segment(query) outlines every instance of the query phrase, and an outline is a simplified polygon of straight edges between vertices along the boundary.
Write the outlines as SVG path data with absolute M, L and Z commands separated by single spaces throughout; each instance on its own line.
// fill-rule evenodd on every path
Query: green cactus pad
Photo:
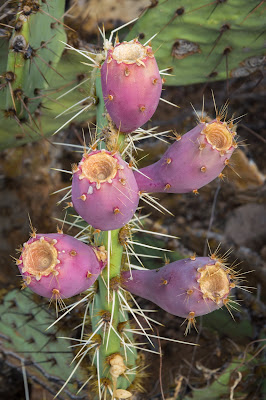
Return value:
M 17 6 L 17 14 L 15 18 L 13 30 L 9 41 L 4 37 L 0 38 L 0 150 L 40 139 L 43 136 L 48 136 L 67 123 L 84 105 L 80 102 L 78 107 L 74 107 L 60 117 L 55 119 L 61 113 L 88 96 L 88 90 L 89 83 L 83 84 L 88 76 L 88 67 L 80 63 L 85 57 L 67 52 L 62 55 L 65 48 L 66 35 L 62 20 L 65 7 L 65 0 L 54 0 L 45 2 L 39 1 L 27 2 L 20 2 Z M 88 113 L 81 113 L 78 121 L 88 119 Z M 77 89 L 70 91 L 68 95 L 59 97 L 77 85 L 79 85 Z
M 69 365 L 73 357 L 72 350 L 69 349 L 70 341 L 63 339 L 58 339 L 59 336 L 65 336 L 64 332 L 58 331 L 58 327 L 53 327 L 46 332 L 46 328 L 53 322 L 52 315 L 47 306 L 42 303 L 38 304 L 34 301 L 34 296 L 31 291 L 27 289 L 22 292 L 16 289 L 9 292 L 3 299 L 0 305 L 0 327 L 1 345 L 5 354 L 11 357 L 12 362 L 19 361 L 24 362 L 28 376 L 35 376 L 42 385 L 55 395 L 65 382 L 74 366 L 70 370 Z M 68 385 L 64 393 L 64 399 L 68 399 L 68 393 L 72 392 L 76 393 L 78 389 L 77 383 Z M 79 367 L 72 382 L 84 382 L 85 376 Z
M 217 372 L 215 379 L 212 383 L 207 385 L 206 387 L 200 388 L 200 390 L 192 390 L 192 393 L 184 398 L 184 400 L 209 400 L 230 399 L 229 395 L 236 400 L 244 397 L 242 396 L 247 396 L 247 388 L 250 388 L 251 384 L 248 380 L 248 376 L 249 378 L 253 372 L 253 368 L 260 364 L 261 360 L 258 358 L 253 359 L 253 364 L 248 364 L 251 359 L 253 358 L 251 354 L 247 353 L 242 360 L 239 358 L 234 358 L 230 363 L 224 370 Z M 237 382 L 237 378 L 239 378 L 238 385 L 240 386 L 236 386 L 234 392 L 232 389 L 234 383 Z M 260 392 L 256 391 L 258 397 Z M 235 396 L 232 397 L 232 392 Z
M 1 91 L 1 104 L 5 102 L 4 111 L 15 109 L 17 118 L 20 120 L 29 119 L 29 113 L 31 113 L 38 107 L 39 99 L 33 100 L 36 95 L 36 90 L 40 90 L 46 88 L 51 80 L 57 64 L 64 49 L 64 45 L 62 42 L 66 41 L 66 36 L 63 25 L 59 22 L 64 12 L 65 0 L 55 0 L 52 5 L 48 1 L 47 4 L 36 1 L 31 3 L 21 2 L 17 7 L 17 15 L 14 22 L 14 26 L 12 34 L 8 44 L 8 50 L 6 63 L 4 71 L 1 71 L 1 75 L 8 73 L 11 77 L 8 83 Z
M 0 112 L 0 150 L 21 145 L 30 142 L 38 140 L 45 136 L 50 136 L 65 124 L 68 126 L 68 121 L 83 108 L 88 104 L 88 99 L 78 106 L 71 109 L 60 117 L 55 118 L 60 114 L 76 103 L 89 96 L 90 86 L 90 80 L 86 81 L 90 73 L 87 66 L 80 63 L 85 60 L 83 57 L 73 52 L 66 52 L 62 57 L 56 68 L 59 73 L 67 79 L 63 79 L 54 72 L 53 73 L 51 79 L 53 86 L 42 92 L 40 100 L 42 107 L 36 110 L 33 117 L 36 124 L 28 122 L 20 125 L 12 118 L 7 118 L 4 114 Z M 95 111 L 92 106 L 86 110 L 74 119 L 76 123 L 91 118 Z M 69 91 L 69 93 L 60 99 L 57 98 Z M 70 92 L 70 90 L 80 83 L 80 86 Z M 0 52 L 0 60 L 1 58 L 1 50 Z
M 208 2 L 204 0 L 195 1 L 191 0 L 182 1 L 178 0 L 159 0 L 152 5 L 138 21 L 128 35 L 127 41 L 139 36 L 141 43 L 147 42 L 154 34 L 159 33 L 152 41 L 152 45 L 160 70 L 167 68 L 173 76 L 166 76 L 166 85 L 184 85 L 226 79 L 232 77 L 245 76 L 257 70 L 262 68 L 265 52 L 265 44 L 263 36 L 264 27 L 263 2 L 244 0 L 216 1 Z

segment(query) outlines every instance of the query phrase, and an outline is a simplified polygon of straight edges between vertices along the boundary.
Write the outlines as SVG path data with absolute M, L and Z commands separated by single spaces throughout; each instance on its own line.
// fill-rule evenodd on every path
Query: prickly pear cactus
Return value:
M 263 2 L 244 0 L 237 0 L 223 1 L 217 0 L 209 2 L 202 0 L 195 1 L 189 0 L 184 1 L 180 0 L 160 0 L 154 2 L 139 19 L 128 36 L 128 40 L 138 37 L 141 43 L 147 43 L 156 34 L 158 35 L 152 40 L 153 47 L 156 51 L 156 59 L 161 70 L 168 69 L 166 79 L 166 85 L 181 85 L 227 79 L 231 77 L 245 76 L 257 70 L 261 70 L 265 61 L 264 21 Z
M 0 38 L 0 127 L 0 150 L 9 147 L 20 145 L 27 142 L 37 140 L 44 136 L 53 134 L 61 125 L 67 125 L 71 117 L 68 112 L 74 109 L 72 107 L 77 101 L 79 108 L 82 103 L 78 89 L 87 82 L 87 67 L 81 64 L 82 57 L 75 55 L 63 54 L 67 38 L 62 17 L 65 7 L 65 0 L 45 1 L 30 0 L 18 2 L 12 10 L 15 14 L 11 16 L 6 29 L 6 35 Z M 89 95 L 84 100 L 85 109 L 89 102 Z M 65 95 L 66 88 L 70 91 Z
M 76 340 L 76 365 L 57 394 L 61 396 L 78 368 L 82 368 L 89 358 L 91 364 L 83 386 L 89 389 L 90 397 L 99 400 L 127 399 L 142 388 L 143 369 L 136 350 L 157 352 L 144 346 L 148 343 L 154 347 L 152 339 L 161 339 L 153 331 L 153 324 L 157 322 L 141 309 L 133 295 L 137 294 L 157 304 L 164 310 L 183 317 L 188 323 L 185 333 L 196 324 L 194 317 L 212 312 L 224 305 L 228 307 L 232 290 L 242 277 L 216 253 L 204 258 L 193 257 L 173 262 L 158 270 L 147 271 L 142 261 L 143 254 L 135 252 L 134 245 L 149 248 L 153 247 L 134 241 L 134 232 L 156 234 L 145 229 L 139 209 L 139 200 L 142 199 L 159 211 L 169 212 L 146 192 L 149 185 L 142 187 L 144 178 L 154 183 L 153 191 L 158 192 L 173 188 L 173 193 L 185 193 L 194 191 L 221 175 L 223 167 L 229 163 L 229 158 L 237 146 L 232 120 L 226 121 L 226 105 L 218 112 L 214 121 L 207 123 L 208 117 L 202 115 L 194 129 L 168 147 L 168 153 L 157 163 L 148 167 L 148 172 L 138 169 L 134 157 L 136 149 L 135 142 L 141 139 L 169 133 L 164 132 L 153 135 L 153 130 L 144 130 L 141 126 L 146 120 L 139 117 L 146 109 L 141 109 L 141 105 L 147 104 L 149 119 L 154 111 L 151 98 L 157 106 L 160 97 L 156 90 L 151 91 L 151 84 L 160 89 L 157 66 L 151 44 L 141 55 L 138 50 L 142 48 L 136 40 L 121 43 L 118 60 L 110 56 L 119 46 L 119 39 L 112 40 L 114 31 L 107 40 L 104 31 L 100 30 L 103 40 L 103 51 L 90 57 L 88 52 L 83 54 L 92 62 L 91 79 L 96 92 L 92 94 L 93 99 L 97 99 L 97 126 L 89 144 L 84 136 L 84 144 L 75 146 L 83 155 L 78 165 L 73 164 L 70 171 L 64 171 L 71 175 L 72 183 L 62 201 L 73 198 L 67 206 L 75 209 L 74 222 L 63 221 L 80 230 L 73 240 L 63 234 L 63 228 L 56 234 L 38 236 L 32 227 L 31 238 L 22 249 L 22 255 L 16 262 L 24 278 L 24 287 L 45 289 L 37 292 L 44 296 L 51 293 L 50 283 L 56 280 L 57 284 L 54 294 L 67 298 L 77 294 L 76 289 L 73 293 L 68 287 L 78 287 L 78 291 L 84 291 L 83 299 L 66 307 L 60 297 L 60 305 L 63 313 L 49 326 L 52 327 L 84 301 L 85 307 L 79 327 L 80 335 Z M 128 113 L 119 113 L 119 109 L 108 111 L 108 101 L 114 101 L 116 95 L 125 105 L 133 105 L 134 123 L 128 131 Z M 113 82 L 114 78 L 119 84 L 118 93 L 109 93 L 106 99 L 107 90 L 117 90 L 117 87 L 101 87 L 108 81 Z M 135 341 L 138 335 L 145 338 L 145 343 Z M 141 264 L 137 266 L 131 262 L 131 255 Z M 151 71 L 147 67 L 149 58 L 153 59 Z M 181 159 L 180 166 L 171 161 L 176 158 Z M 132 81 L 129 86 L 127 80 L 131 75 L 137 82 Z M 183 184 L 182 177 L 190 181 L 188 186 Z M 126 135 L 120 129 L 120 125 L 125 127 Z M 95 258 L 91 246 L 97 249 Z M 189 346 L 193 343 L 181 341 Z M 84 242 L 77 245 L 77 240 Z M 165 251 L 162 247 L 156 250 Z M 164 179 L 171 179 L 170 183 Z

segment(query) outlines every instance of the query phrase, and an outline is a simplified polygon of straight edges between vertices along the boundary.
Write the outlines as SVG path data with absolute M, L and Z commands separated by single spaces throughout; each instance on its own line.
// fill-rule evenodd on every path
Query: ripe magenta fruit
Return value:
M 142 45 L 136 39 L 129 42 L 118 43 L 108 51 L 107 57 L 101 68 L 101 78 L 103 94 L 106 108 L 117 128 L 122 132 L 126 133 L 131 132 L 143 125 L 151 118 L 157 108 L 161 93 L 162 87 L 162 80 L 160 76 L 158 67 L 151 47 Z
M 231 281 L 230 270 L 219 261 L 208 257 L 194 257 L 186 259 L 179 260 L 166 265 L 160 269 L 154 270 L 136 270 L 132 271 L 132 279 L 129 271 L 123 272 L 121 279 L 123 287 L 130 292 L 153 302 L 171 314 L 186 318 L 207 314 L 227 304 L 227 300 L 230 290 L 236 285 Z
M 72 201 L 75 208 L 78 213 L 88 224 L 92 225 L 95 229 L 99 229 L 104 231 L 117 229 L 122 227 L 131 219 L 135 212 L 139 201 L 139 196 L 137 184 L 132 170 L 126 162 L 122 159 L 118 153 L 113 154 L 104 150 L 99 151 L 94 151 L 89 154 L 85 154 L 78 166 L 73 169 L 72 192 Z
M 141 173 L 135 173 L 136 180 L 140 191 L 153 192 L 184 193 L 195 191 L 213 180 L 220 175 L 225 166 L 229 163 L 229 159 L 237 146 L 234 137 L 235 133 L 227 123 L 219 120 L 215 120 L 210 123 L 201 123 L 185 134 L 174 143 L 168 149 L 159 161 L 140 170 Z
M 42 296 L 51 298 L 55 295 L 64 298 L 72 297 L 88 289 L 94 283 L 101 271 L 106 265 L 105 259 L 106 257 L 103 248 L 88 246 L 77 239 L 67 235 L 58 233 L 51 234 L 35 234 L 30 238 L 28 242 L 24 243 L 20 258 L 16 261 L 26 286 L 30 287 L 33 291 Z

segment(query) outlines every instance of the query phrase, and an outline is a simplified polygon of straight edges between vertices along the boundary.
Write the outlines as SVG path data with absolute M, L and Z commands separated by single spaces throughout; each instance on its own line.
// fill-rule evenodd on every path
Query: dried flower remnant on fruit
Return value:
M 79 179 L 87 178 L 91 182 L 95 182 L 99 184 L 106 182 L 111 183 L 112 179 L 116 176 L 118 170 L 117 159 L 113 157 L 109 154 L 105 152 L 99 152 L 99 153 L 91 155 L 83 160 L 81 167 L 81 174 L 79 175 Z
M 22 255 L 23 266 L 22 271 L 23 273 L 27 272 L 28 273 L 36 278 L 36 280 L 40 280 L 42 276 L 47 276 L 51 274 L 51 273 L 58 274 L 56 267 L 60 261 L 57 259 L 58 253 L 54 245 L 56 243 L 56 239 L 49 243 L 45 240 L 43 236 L 40 239 L 31 243 L 30 244 L 26 243 L 23 250 Z
M 128 64 L 132 64 L 136 63 L 138 65 L 143 65 L 141 61 L 141 60 L 145 58 L 147 54 L 147 49 L 137 41 L 133 42 L 124 42 L 116 46 L 115 47 L 112 54 L 113 59 L 117 61 L 118 64 L 124 62 L 122 63 Z
M 227 124 L 225 123 L 218 122 L 214 122 L 210 124 L 206 123 L 201 133 L 204 134 L 209 144 L 215 149 L 219 151 L 228 151 L 233 145 L 233 136 L 232 131 L 229 130 Z
M 203 267 L 199 269 L 200 274 L 200 278 L 198 280 L 200 287 L 200 289 L 204 297 L 210 299 L 218 304 L 220 304 L 223 298 L 227 296 L 230 291 L 230 280 L 226 271 L 223 267 L 221 263 L 218 262 L 214 264 L 208 264 Z

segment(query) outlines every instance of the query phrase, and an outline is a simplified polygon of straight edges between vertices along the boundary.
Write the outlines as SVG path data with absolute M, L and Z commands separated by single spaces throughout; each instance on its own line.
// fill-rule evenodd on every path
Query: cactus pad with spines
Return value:
M 8 46 L 8 53 L 6 66 L 6 70 L 0 72 L 5 83 L 1 90 L 3 98 L 5 98 L 5 106 L 4 111 L 13 110 L 15 116 L 19 121 L 30 120 L 30 115 L 37 108 L 40 101 L 36 92 L 41 90 L 47 88 L 52 77 L 52 72 L 56 70 L 56 66 L 64 49 L 64 45 L 62 42 L 66 40 L 66 36 L 63 25 L 59 22 L 64 10 L 65 0 L 57 0 L 53 2 L 53 7 L 49 7 L 49 1 L 47 4 L 36 1 L 20 2 L 17 7 L 17 14 L 14 23 L 14 28 Z
M 33 377 L 33 381 L 40 384 L 54 395 L 62 385 L 69 375 L 69 365 L 73 357 L 72 351 L 68 347 L 70 343 L 68 340 L 58 338 L 58 336 L 65 336 L 64 332 L 59 328 L 52 327 L 49 332 L 45 332 L 45 328 L 53 321 L 53 313 L 49 311 L 48 306 L 40 302 L 36 304 L 36 299 L 30 290 L 26 289 L 22 291 L 15 289 L 4 296 L 0 305 L 0 320 L 1 350 L 9 359 L 11 363 L 18 364 L 21 369 L 21 361 L 25 364 L 28 377 Z M 78 387 L 71 383 L 60 398 L 65 400 L 71 398 L 71 393 L 76 393 Z M 84 380 L 84 375 L 81 369 L 78 369 L 75 375 L 75 380 L 81 382 Z M 82 397 L 77 396 L 78 399 Z
M 83 57 L 66 54 L 62 55 L 65 48 L 66 36 L 62 18 L 65 7 L 65 0 L 45 1 L 20 1 L 16 6 L 16 17 L 8 25 L 13 24 L 9 40 L 5 37 L 0 37 L 0 150 L 5 148 L 23 144 L 27 142 L 37 140 L 44 136 L 52 134 L 69 120 L 74 114 L 58 116 L 81 99 L 81 93 L 75 89 L 68 95 L 58 99 L 57 98 L 87 78 L 88 68 L 81 64 Z M 84 102 L 86 103 L 88 95 L 86 89 L 86 98 Z M 79 89 L 83 90 L 82 84 Z
M 169 73 L 174 76 L 166 76 L 166 85 L 182 85 L 226 79 L 232 77 L 245 76 L 257 69 L 261 69 L 265 53 L 265 44 L 263 35 L 264 27 L 263 3 L 256 0 L 218 0 L 209 2 L 205 0 L 200 0 L 196 2 L 192 0 L 159 0 L 149 9 L 140 18 L 128 35 L 127 40 L 139 37 L 142 44 L 146 42 L 157 33 L 159 34 L 152 40 L 152 45 L 155 52 L 157 61 L 160 69 L 170 68 Z
M 89 107 L 90 101 L 93 106 L 93 99 L 88 99 L 88 93 L 91 89 L 90 85 L 88 68 L 80 63 L 85 58 L 73 52 L 66 52 L 61 58 L 56 69 L 61 75 L 67 77 L 67 81 L 63 78 L 59 76 L 53 71 L 51 81 L 53 85 L 46 90 L 46 89 L 40 91 L 40 101 L 42 105 L 36 109 L 32 116 L 37 124 L 24 123 L 20 125 L 12 118 L 8 118 L 0 109 L 0 150 L 21 145 L 29 142 L 36 141 L 44 137 L 50 136 L 62 126 L 68 126 L 71 119 L 77 112 L 77 107 L 72 106 L 84 98 L 84 102 L 79 104 L 78 112 L 83 108 L 84 112 L 74 118 L 74 122 L 80 122 L 92 117 L 94 112 L 93 107 Z M 67 113 L 61 114 L 70 108 L 72 107 Z M 3 70 L 0 63 L 0 72 Z M 0 92 L 0 105 L 1 103 L 1 90 Z M 68 94 L 64 95 L 67 91 L 71 91 Z M 0 60 L 2 54 L 0 48 Z M 63 98 L 58 98 L 63 94 Z M 79 83 L 79 87 L 75 88 Z

